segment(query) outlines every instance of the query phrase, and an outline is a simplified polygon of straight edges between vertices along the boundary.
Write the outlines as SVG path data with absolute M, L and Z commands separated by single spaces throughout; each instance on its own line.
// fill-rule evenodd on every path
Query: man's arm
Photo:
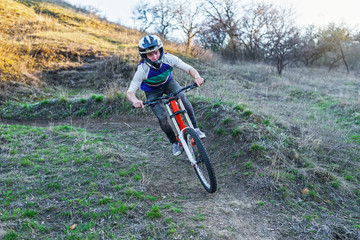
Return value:
M 173 65 L 174 66 L 186 72 L 191 76 L 194 78 L 195 82 L 198 86 L 199 87 L 204 83 L 204 79 L 203 79 L 195 68 L 188 64 L 184 62 L 179 58 L 178 57 L 171 54 L 167 54 L 166 56 L 167 58 Z
M 196 69 L 192 67 L 189 71 L 189 73 L 195 80 L 195 82 L 199 88 L 204 82 L 204 80 L 200 75 Z
M 127 92 L 126 96 L 129 101 L 132 102 L 133 106 L 136 108 L 142 108 L 144 109 L 143 101 L 138 99 L 135 94 L 134 92 L 130 91 L 128 92 Z

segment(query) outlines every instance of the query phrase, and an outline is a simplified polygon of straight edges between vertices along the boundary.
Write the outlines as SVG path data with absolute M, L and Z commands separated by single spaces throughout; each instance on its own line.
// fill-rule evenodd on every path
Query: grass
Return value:
M 25 78 L 22 73 L 24 71 L 31 75 L 46 68 L 50 69 L 62 66 L 76 66 L 81 59 L 90 56 L 97 56 L 123 53 L 132 55 L 136 52 L 132 41 L 141 37 L 140 32 L 109 23 L 93 15 L 77 12 L 69 7 L 56 5 L 45 1 L 17 1 L 3 0 L 0 5 L 2 24 L 1 39 L 1 62 L 0 68 L 5 74 L 1 80 L 6 81 L 15 80 L 19 81 Z M 28 77 L 28 81 L 33 84 L 35 80 Z
M 150 210 L 146 213 L 146 217 L 148 217 L 150 219 L 156 219 L 161 217 L 162 215 L 159 208 L 159 205 L 155 205 L 153 206 L 152 206 L 151 210 Z
M 126 112 L 132 108 L 126 101 L 125 96 L 119 95 L 114 98 L 110 99 L 102 95 L 92 95 L 88 98 L 75 98 L 71 99 L 68 97 L 60 96 L 60 98 L 55 98 L 50 100 L 46 99 L 39 102 L 25 104 L 21 104 L 15 101 L 9 101 L 2 105 L 0 105 L 0 116 L 7 118 L 18 119 L 34 119 L 38 118 L 47 119 L 61 119 L 69 117 L 79 117 L 90 116 L 104 118 L 115 113 Z
M 124 148 L 118 138 L 112 142 L 111 131 L 103 130 L 100 135 L 90 134 L 84 129 L 75 128 L 69 125 L 36 128 L 3 125 L 1 141 L 6 141 L 10 147 L 3 150 L 7 153 L 6 160 L 12 164 L 1 164 L 15 170 L 18 165 L 26 176 L 4 178 L 3 186 L 12 186 L 19 180 L 19 187 L 3 188 L 4 207 L 9 209 L 2 215 L 2 220 L 10 221 L 17 218 L 27 218 L 34 234 L 38 236 L 53 231 L 62 232 L 63 236 L 76 236 L 82 238 L 99 237 L 100 233 L 90 231 L 100 219 L 115 219 L 125 225 L 126 230 L 131 232 L 125 222 L 135 217 L 150 222 L 146 232 L 154 237 L 159 230 L 159 223 L 165 224 L 168 234 L 177 234 L 182 231 L 181 224 L 167 221 L 169 215 L 180 217 L 185 214 L 181 206 L 160 207 L 162 197 L 144 192 L 142 183 L 150 181 L 141 170 L 146 164 L 141 160 L 116 163 L 116 159 L 122 159 L 119 150 Z M 212 100 L 208 102 L 193 102 L 200 111 L 198 115 L 204 129 L 213 129 L 213 135 L 209 131 L 210 138 L 216 139 L 222 137 L 218 147 L 211 145 L 208 149 L 213 159 L 222 159 L 224 174 L 220 175 L 224 182 L 235 177 L 239 179 L 246 178 L 254 189 L 272 189 L 270 195 L 280 197 L 292 209 L 300 209 L 311 217 L 311 211 L 332 203 L 324 208 L 332 212 L 339 199 L 328 194 L 331 190 L 340 193 L 349 199 L 347 205 L 353 207 L 358 198 L 354 191 L 358 186 L 359 172 L 340 161 L 336 161 L 337 166 L 330 164 L 332 155 L 325 154 L 328 151 L 319 139 L 323 135 L 299 135 L 299 130 L 287 126 L 271 115 L 262 116 L 254 112 L 245 118 L 230 104 L 217 104 L 215 109 Z M 19 116 L 37 118 L 44 109 L 57 109 L 61 107 L 72 117 L 80 111 L 87 116 L 100 111 L 105 117 L 116 116 L 116 111 L 109 113 L 105 109 L 114 109 L 113 101 L 108 100 L 107 96 L 95 94 L 88 98 L 74 99 L 70 98 L 65 102 L 44 99 L 37 103 L 23 105 L 12 101 L 2 106 L 2 113 L 12 117 Z M 65 211 L 60 215 L 60 219 L 65 220 L 73 215 L 71 209 L 75 208 L 85 221 L 71 231 L 64 224 L 56 223 L 58 228 L 39 223 L 44 211 L 50 211 L 58 215 L 59 206 L 44 210 L 33 202 L 25 208 L 11 209 L 12 204 L 19 201 L 19 196 L 29 196 L 31 193 L 40 200 L 56 197 Z M 313 114 L 337 117 L 340 109 L 334 109 L 337 101 L 330 101 L 333 103 L 310 109 Z M 35 178 L 35 190 L 23 193 L 13 189 L 21 188 L 19 179 Z M 307 195 L 301 194 L 303 180 L 307 182 L 309 190 Z M 145 136 L 150 136 L 152 132 L 149 126 L 140 131 Z M 296 198 L 313 206 L 306 210 L 303 204 L 298 204 Z M 16 234 L 22 236 L 29 230 L 18 228 Z M 131 114 L 131 109 L 124 107 L 119 113 Z M 345 152 L 335 148 L 336 154 L 353 154 L 354 152 Z M 339 120 L 338 129 L 350 127 Z M 268 207 L 263 200 L 257 202 L 256 206 Z M 105 189 L 100 179 L 109 179 Z M 42 182 L 40 176 L 54 176 Z M 205 221 L 206 218 L 197 217 L 193 221 Z M 99 212 L 90 212 L 89 208 L 97 208 Z M 75 193 L 78 188 L 73 186 L 81 186 L 81 192 Z M 52 117 L 56 118 L 58 112 L 54 110 Z M 253 190 L 260 194 L 270 192 Z M 55 169 L 62 171 L 55 175 Z M 138 156 L 134 151 L 130 156 Z M 81 178 L 68 178 L 73 175 Z M 72 113 L 68 112 L 71 104 Z M 323 220 L 317 218 L 316 223 Z M 352 226 L 357 225 L 356 219 Z
M 29 127 L 18 125 L 0 125 L 0 141 L 7 144 L 0 144 L 1 155 L 0 162 L 1 171 L 0 182 L 1 189 L 0 198 L 4 200 L 0 205 L 2 212 L 0 216 L 1 222 L 6 225 L 19 220 L 24 222 L 8 230 L 2 239 L 25 239 L 29 236 L 39 239 L 46 235 L 53 239 L 70 238 L 97 238 L 101 236 L 108 238 L 115 236 L 124 236 L 124 230 L 129 233 L 136 234 L 130 223 L 133 217 L 153 220 L 162 217 L 157 196 L 150 195 L 136 189 L 142 185 L 138 178 L 135 182 L 132 177 L 141 167 L 141 159 L 137 160 L 139 164 L 131 164 L 118 160 L 123 158 L 122 151 L 130 151 L 122 147 L 123 143 L 118 141 L 114 142 L 108 135 L 92 134 L 80 128 L 76 128 L 68 125 L 49 127 Z M 102 231 L 113 227 L 113 219 L 123 227 L 110 231 Z M 105 221 L 100 229 L 93 231 L 98 221 Z M 104 187 L 103 182 L 107 179 L 113 179 Z M 175 208 L 174 213 L 182 212 L 179 208 Z M 72 229 L 68 228 L 73 224 L 78 224 Z M 119 184 L 125 186 L 118 188 Z M 124 173 L 122 169 L 128 169 Z
M 340 202 L 343 197 L 335 198 L 329 197 L 333 191 L 352 200 L 347 203 L 356 208 L 356 196 L 351 196 L 353 191 L 359 187 L 358 183 L 360 176 L 357 170 L 359 147 L 357 140 L 359 126 L 357 116 L 359 106 L 357 92 L 345 85 L 341 74 L 326 74 L 324 69 L 291 69 L 285 72 L 281 79 L 274 75 L 270 69 L 266 70 L 267 66 L 246 64 L 240 66 L 228 65 L 222 68 L 228 72 L 228 76 L 217 75 L 210 69 L 205 70 L 211 74 L 202 76 L 206 79 L 212 77 L 217 81 L 207 81 L 203 95 L 217 97 L 221 96 L 221 102 L 233 102 L 232 109 L 226 106 L 218 104 L 212 109 L 211 114 L 201 112 L 206 120 L 212 122 L 204 128 L 214 128 L 214 135 L 216 139 L 221 139 L 221 144 L 214 152 L 222 150 L 215 158 L 226 159 L 232 164 L 223 173 L 224 179 L 230 178 L 230 173 L 237 169 L 244 169 L 246 175 L 254 189 L 272 188 L 274 183 L 281 198 L 291 206 L 296 205 L 293 201 L 296 197 L 305 198 L 320 209 L 321 201 L 331 205 L 326 209 L 331 209 Z M 258 72 L 264 75 L 261 79 L 269 79 L 265 82 L 250 78 L 252 73 L 245 79 L 238 77 L 243 72 Z M 307 195 L 302 195 L 300 187 L 294 186 L 301 181 L 312 182 L 312 187 Z M 359 80 L 356 74 L 350 74 L 347 78 L 353 85 Z M 231 81 L 231 87 L 225 87 L 230 75 L 238 81 Z M 232 114 L 232 110 L 240 113 L 241 117 Z M 231 137 L 223 137 L 224 133 L 231 133 Z M 302 207 L 301 211 L 308 211 Z M 231 152 L 235 154 L 224 154 Z

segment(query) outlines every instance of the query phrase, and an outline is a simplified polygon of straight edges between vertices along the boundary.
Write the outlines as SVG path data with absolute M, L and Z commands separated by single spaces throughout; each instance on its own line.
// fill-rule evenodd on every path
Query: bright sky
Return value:
M 270 0 L 273 2 L 281 6 L 293 6 L 297 14 L 297 21 L 298 25 L 302 26 L 306 26 L 312 24 L 318 26 L 322 26 L 326 25 L 331 22 L 340 23 L 346 23 L 347 26 L 351 27 L 360 26 L 360 13 L 359 15 L 357 0 Z
M 140 0 L 63 0 L 73 5 L 85 7 L 86 6 L 90 6 L 94 7 L 102 12 L 101 16 L 105 16 L 108 20 L 114 22 L 119 23 L 126 26 L 132 26 L 133 22 L 131 19 L 131 14 L 132 10 Z
M 356 27 L 360 27 L 360 16 L 356 2 L 359 0 L 268 0 L 264 2 L 273 2 L 278 5 L 286 7 L 293 6 L 297 14 L 297 24 L 300 26 L 306 26 L 312 24 L 319 26 L 323 26 L 330 22 L 340 23 L 344 23 L 351 28 Z M 99 10 L 103 13 L 102 16 L 106 16 L 108 20 L 119 23 L 126 26 L 130 26 L 135 25 L 131 19 L 131 13 L 133 8 L 140 0 L 64 0 L 76 6 L 92 6 Z M 241 2 L 245 2 L 248 0 L 238 0 Z

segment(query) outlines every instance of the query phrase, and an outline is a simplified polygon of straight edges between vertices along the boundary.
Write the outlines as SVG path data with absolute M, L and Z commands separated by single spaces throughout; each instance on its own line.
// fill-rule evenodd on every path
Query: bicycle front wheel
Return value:
M 210 193 L 214 193 L 217 188 L 217 183 L 214 171 L 210 161 L 209 157 L 205 148 L 202 142 L 197 134 L 194 129 L 190 128 L 186 128 L 184 132 L 185 139 L 188 146 L 193 157 L 196 161 L 196 164 L 193 166 L 196 173 L 206 191 Z

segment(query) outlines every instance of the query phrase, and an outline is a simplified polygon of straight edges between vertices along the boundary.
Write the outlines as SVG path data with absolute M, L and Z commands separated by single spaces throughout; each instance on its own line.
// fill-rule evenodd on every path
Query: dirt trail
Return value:
M 264 207 L 259 204 L 263 199 L 248 190 L 244 181 L 236 177 L 224 177 L 221 159 L 211 159 L 216 172 L 219 190 L 213 194 L 208 194 L 201 185 L 195 173 L 187 161 L 185 153 L 177 157 L 171 156 L 170 146 L 155 120 L 151 118 L 129 117 L 119 117 L 105 120 L 65 120 L 52 122 L 39 120 L 35 121 L 18 121 L 0 120 L 0 124 L 17 124 L 31 126 L 40 126 L 44 127 L 61 125 L 65 124 L 83 128 L 90 132 L 111 132 L 110 138 L 127 143 L 133 148 L 139 148 L 139 155 L 147 158 L 151 162 L 142 168 L 143 177 L 142 190 L 147 194 L 152 194 L 162 198 L 164 202 L 176 201 L 181 207 L 183 212 L 177 216 L 175 222 L 179 223 L 183 222 L 193 224 L 189 220 L 198 215 L 202 217 L 199 222 L 200 234 L 195 237 L 199 239 L 259 239 L 263 240 L 278 239 L 287 239 L 280 233 L 286 229 L 278 229 L 283 215 L 281 205 Z M 214 139 L 207 139 L 204 142 L 207 148 Z

